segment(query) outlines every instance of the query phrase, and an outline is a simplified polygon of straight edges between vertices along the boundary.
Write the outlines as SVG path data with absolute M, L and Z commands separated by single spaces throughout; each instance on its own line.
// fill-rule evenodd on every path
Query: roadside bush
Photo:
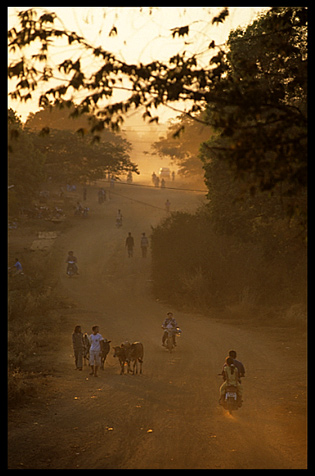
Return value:
M 270 247 L 270 230 L 265 231 L 266 241 L 261 233 L 256 240 L 253 235 L 245 241 L 237 235 L 220 233 L 214 231 L 206 209 L 201 209 L 195 214 L 180 212 L 174 213 L 152 231 L 152 271 L 153 291 L 156 297 L 170 302 L 179 307 L 191 307 L 201 310 L 219 306 L 228 309 L 230 313 L 247 316 L 256 315 L 258 307 L 291 305 L 305 300 L 306 278 L 306 258 L 303 246 L 296 248 L 287 246 L 284 250 L 283 240 L 274 238 Z

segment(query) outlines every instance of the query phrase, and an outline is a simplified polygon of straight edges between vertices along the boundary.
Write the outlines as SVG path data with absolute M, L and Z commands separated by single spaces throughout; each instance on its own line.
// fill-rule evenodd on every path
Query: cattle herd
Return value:
M 133 374 L 138 373 L 138 362 L 140 365 L 139 373 L 142 374 L 142 370 L 143 358 L 144 353 L 143 344 L 140 342 L 128 343 L 130 342 L 126 341 L 119 346 L 114 346 L 114 357 L 118 358 L 120 364 L 121 370 L 120 374 L 124 374 L 125 365 L 127 365 L 127 373 L 131 373 Z M 110 341 L 104 340 L 100 341 L 101 349 L 101 369 L 104 370 L 104 365 L 108 354 L 110 350 Z M 83 337 L 85 346 L 84 359 L 84 364 L 86 365 L 89 358 L 90 341 L 86 333 Z

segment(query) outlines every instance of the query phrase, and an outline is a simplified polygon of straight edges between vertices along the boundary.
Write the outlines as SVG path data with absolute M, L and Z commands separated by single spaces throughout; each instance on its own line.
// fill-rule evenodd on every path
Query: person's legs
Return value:
M 79 351 L 77 355 L 77 360 L 76 364 L 78 369 L 81 370 L 82 370 L 83 364 L 83 355 L 82 351 Z
M 167 337 L 167 331 L 164 331 L 162 339 L 162 345 L 165 345 L 165 341 Z
M 94 375 L 95 373 L 95 353 L 92 351 L 90 351 L 90 362 L 91 370 L 90 375 Z
M 94 367 L 94 376 L 97 377 L 98 377 L 98 369 L 101 364 L 101 354 L 99 351 L 97 354 L 96 352 L 94 363 L 95 364 Z
M 226 388 L 226 382 L 222 382 L 224 383 L 220 386 L 220 396 L 219 403 L 222 404 L 224 399 Z

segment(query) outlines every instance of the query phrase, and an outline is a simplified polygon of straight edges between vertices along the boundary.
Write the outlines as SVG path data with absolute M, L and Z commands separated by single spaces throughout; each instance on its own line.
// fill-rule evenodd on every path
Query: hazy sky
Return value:
M 198 57 L 199 65 L 208 64 L 210 56 L 214 50 L 208 50 L 209 43 L 213 40 L 219 45 L 226 41 L 231 30 L 249 23 L 261 12 L 266 11 L 268 7 L 230 7 L 228 16 L 224 23 L 217 26 L 211 24 L 211 20 L 223 7 L 119 7 L 35 7 L 45 11 L 54 11 L 60 20 L 56 21 L 56 26 L 62 26 L 84 37 L 95 47 L 100 46 L 113 53 L 120 59 L 127 62 L 138 63 L 144 63 L 159 59 L 165 61 L 173 55 L 186 51 L 187 55 L 199 53 Z M 49 57 L 49 62 L 52 67 L 56 67 L 66 58 L 80 55 L 81 63 L 87 68 L 95 66 L 95 60 L 90 53 L 80 53 L 70 48 L 64 41 L 59 41 Z M 17 111 L 24 121 L 29 113 L 38 111 L 37 100 L 34 93 L 34 100 L 21 104 L 16 101 L 9 101 L 8 105 Z M 8 7 L 8 23 L 9 29 L 17 24 L 16 12 L 32 7 Z M 190 25 L 189 36 L 172 38 L 171 28 Z M 113 27 L 117 29 L 117 35 L 108 35 Z M 168 110 L 168 116 L 177 114 Z M 15 58 L 10 54 L 9 62 Z M 39 93 L 45 90 L 40 88 Z M 58 72 L 59 77 L 63 76 Z

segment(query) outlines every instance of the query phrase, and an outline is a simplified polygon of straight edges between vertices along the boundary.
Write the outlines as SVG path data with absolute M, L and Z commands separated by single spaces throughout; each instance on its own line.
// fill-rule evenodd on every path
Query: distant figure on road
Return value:
M 121 211 L 119 208 L 117 213 L 116 220 L 116 226 L 118 229 L 121 225 L 122 227 L 122 217 L 123 219 L 121 212 Z
M 127 247 L 128 253 L 128 258 L 133 257 L 134 239 L 131 234 L 131 232 L 129 232 L 127 237 L 126 240 L 125 246 Z
M 167 199 L 165 203 L 165 208 L 168 213 L 170 210 L 170 201 Z
M 15 264 L 13 265 L 16 269 L 15 268 L 15 273 L 13 274 L 17 275 L 19 274 L 23 275 L 23 269 L 21 264 L 18 258 L 15 258 Z M 13 269 L 10 266 L 9 270 Z
M 72 337 L 73 348 L 75 360 L 75 365 L 76 369 L 82 371 L 83 363 L 84 348 L 84 344 L 83 335 L 81 331 L 81 326 L 77 325 L 74 330 Z
M 106 200 L 106 190 L 105 192 L 104 188 L 101 188 L 98 192 L 98 203 L 101 204 Z
M 67 275 L 74 274 L 79 274 L 78 271 L 77 262 L 77 258 L 74 256 L 73 251 L 69 251 L 68 254 L 68 256 L 66 260 L 67 266 Z
M 144 232 L 143 231 L 141 239 L 141 243 L 142 257 L 145 258 L 146 258 L 147 254 L 147 250 L 149 243 L 149 241 Z

